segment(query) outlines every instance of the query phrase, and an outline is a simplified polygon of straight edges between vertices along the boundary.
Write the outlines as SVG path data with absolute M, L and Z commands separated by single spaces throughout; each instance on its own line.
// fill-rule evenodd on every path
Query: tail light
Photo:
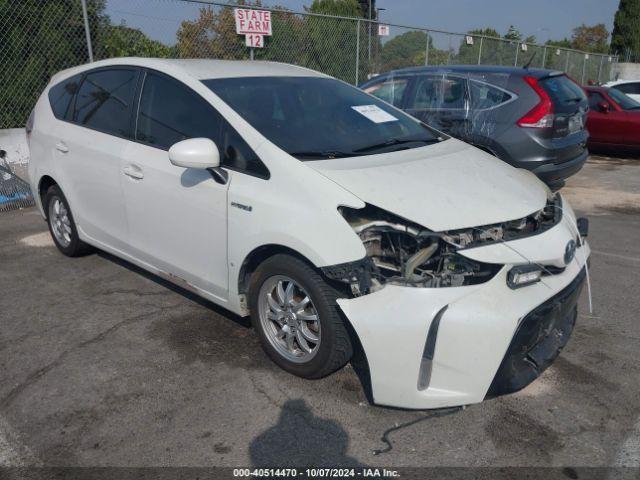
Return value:
M 526 83 L 533 89 L 540 99 L 539 103 L 519 120 L 517 122 L 518 126 L 528 128 L 549 128 L 553 127 L 554 121 L 554 114 L 553 103 L 549 95 L 541 86 L 537 79 L 529 76 L 522 77 Z

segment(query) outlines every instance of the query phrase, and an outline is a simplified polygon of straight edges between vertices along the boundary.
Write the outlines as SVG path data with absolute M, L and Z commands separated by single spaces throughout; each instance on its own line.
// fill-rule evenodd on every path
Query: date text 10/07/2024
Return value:
M 399 472 L 395 470 L 383 468 L 307 468 L 298 470 L 294 468 L 259 468 L 249 469 L 237 468 L 233 470 L 233 477 L 263 477 L 270 478 L 274 477 L 287 478 L 400 478 Z

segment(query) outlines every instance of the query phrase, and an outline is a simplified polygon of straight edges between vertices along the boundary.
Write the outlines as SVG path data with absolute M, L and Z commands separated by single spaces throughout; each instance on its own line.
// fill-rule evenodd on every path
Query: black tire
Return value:
M 47 222 L 52 239 L 59 250 L 65 255 L 71 257 L 77 257 L 86 255 L 92 252 L 92 247 L 81 240 L 80 240 L 72 213 L 67 200 L 61 190 L 57 185 L 53 185 L 47 191 L 43 200 L 43 208 L 47 218 Z M 64 205 L 67 211 L 68 218 L 70 222 L 70 241 L 67 246 L 60 242 L 54 233 L 50 211 L 50 205 L 58 198 Z
M 252 323 L 258 333 L 263 348 L 269 357 L 279 366 L 286 371 L 302 378 L 315 379 L 324 377 L 344 366 L 353 355 L 353 348 L 348 332 L 336 301 L 339 295 L 337 291 L 328 284 L 315 269 L 302 260 L 287 254 L 277 254 L 264 261 L 252 275 L 249 287 L 249 305 Z M 317 353 L 306 363 L 296 363 L 285 358 L 270 342 L 260 320 L 259 313 L 259 293 L 264 282 L 275 275 L 282 275 L 290 278 L 301 286 L 310 298 L 317 312 L 321 328 L 321 338 Z

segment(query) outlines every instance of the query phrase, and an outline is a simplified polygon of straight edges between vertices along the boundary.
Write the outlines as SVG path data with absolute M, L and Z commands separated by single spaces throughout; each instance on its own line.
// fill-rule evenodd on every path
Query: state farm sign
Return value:
M 236 27 L 236 33 L 244 35 L 272 35 L 271 11 L 245 9 L 235 8 L 234 12 Z

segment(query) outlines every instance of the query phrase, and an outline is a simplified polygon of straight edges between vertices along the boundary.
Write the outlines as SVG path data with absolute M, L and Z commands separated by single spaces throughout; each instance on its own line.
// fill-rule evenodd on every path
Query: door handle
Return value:
M 142 179 L 144 178 L 144 174 L 142 170 L 138 167 L 134 165 L 129 165 L 123 169 L 123 173 L 128 176 L 135 179 Z
M 56 144 L 55 147 L 59 152 L 63 153 L 67 153 L 69 150 L 69 149 L 65 143 L 61 141 Z

